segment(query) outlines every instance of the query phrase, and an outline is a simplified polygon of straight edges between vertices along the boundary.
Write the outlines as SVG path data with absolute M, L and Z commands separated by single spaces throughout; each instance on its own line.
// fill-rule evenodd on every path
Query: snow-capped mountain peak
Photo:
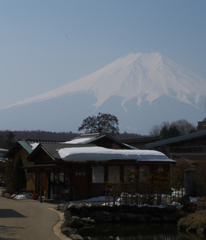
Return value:
M 65 94 L 70 93 L 84 92 L 88 91 L 93 93 L 97 99 L 94 104 L 96 108 L 100 107 L 104 102 L 112 96 L 117 96 L 122 98 L 122 107 L 129 100 L 136 98 L 136 104 L 140 106 L 142 102 L 146 100 L 151 104 L 155 100 L 162 96 L 166 96 L 174 98 L 179 101 L 189 104 L 196 107 L 200 97 L 205 95 L 206 89 L 206 82 L 197 75 L 182 67 L 157 52 L 153 52 L 151 53 L 130 53 L 118 59 L 112 63 L 89 75 L 61 87 L 34 97 L 29 98 L 6 107 L 7 108 L 46 100 L 58 97 Z
M 120 125 L 120 131 L 127 131 L 135 133 L 145 134 L 151 127 L 164 121 L 171 121 L 181 119 L 185 119 L 195 124 L 205 117 L 205 109 L 203 110 L 206 97 L 206 81 L 197 75 L 175 63 L 157 52 L 150 53 L 130 53 L 118 59 L 110 64 L 91 74 L 53 90 L 34 97 L 23 100 L 0 110 L 1 124 L 2 129 L 8 129 L 12 130 L 23 129 L 21 130 L 41 129 L 51 131 L 76 131 L 85 117 L 89 115 L 97 114 L 97 112 L 102 112 L 114 114 L 118 118 Z

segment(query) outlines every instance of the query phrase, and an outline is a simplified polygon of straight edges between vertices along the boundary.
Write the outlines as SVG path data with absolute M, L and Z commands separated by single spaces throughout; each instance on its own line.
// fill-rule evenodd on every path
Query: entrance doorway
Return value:
M 49 180 L 49 197 L 50 199 L 63 200 L 68 201 L 70 197 L 70 191 L 68 186 L 69 182 L 68 177 L 68 173 L 50 173 Z

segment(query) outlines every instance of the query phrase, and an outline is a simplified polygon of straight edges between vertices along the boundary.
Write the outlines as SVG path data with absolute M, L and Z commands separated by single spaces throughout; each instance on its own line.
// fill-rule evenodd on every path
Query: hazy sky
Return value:
M 29 97 L 35 96 L 58 87 L 85 76 L 103 67 L 130 52 L 148 52 L 157 51 L 206 79 L 206 0 L 100 0 L 21 0 L 0 0 L 0 77 L 1 81 L 0 104 L 1 108 Z

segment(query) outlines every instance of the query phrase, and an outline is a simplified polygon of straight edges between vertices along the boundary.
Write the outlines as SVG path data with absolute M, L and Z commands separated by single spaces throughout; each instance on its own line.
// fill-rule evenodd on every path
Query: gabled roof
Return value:
M 166 139 L 164 140 L 151 143 L 145 145 L 145 147 L 149 149 L 152 148 L 161 146 L 171 144 L 177 142 L 190 140 L 189 139 L 199 138 L 202 137 L 206 137 L 206 130 L 202 130 L 204 131 L 201 131 L 193 133 L 180 136 L 172 138 Z
M 30 154 L 33 150 L 32 145 L 28 144 L 30 143 L 26 141 L 17 141 L 5 155 L 4 157 L 6 158 L 10 158 L 14 157 L 15 153 L 21 149 L 19 148 L 22 148 Z
M 96 161 L 94 162 L 103 161 L 120 161 L 151 162 L 155 162 L 176 163 L 172 160 L 167 157 L 167 156 L 160 152 L 152 150 L 142 150 L 110 149 L 90 144 L 79 144 L 47 143 L 48 144 L 41 143 L 27 158 L 28 161 L 34 161 L 34 159 L 38 159 L 37 154 L 42 150 L 50 156 L 53 161 L 58 163 L 71 162 L 81 162 Z
M 109 136 L 105 135 L 99 135 L 99 133 L 92 133 L 90 134 L 83 134 L 69 141 L 68 141 L 64 143 L 71 144 L 93 144 L 97 141 L 101 139 L 107 138 L 108 139 L 112 142 L 113 142 L 122 147 L 128 149 L 132 149 L 134 148 L 128 145 L 125 145 L 125 144 Z
M 96 137 L 97 138 L 90 140 L 92 141 L 88 141 L 88 143 L 93 143 L 98 140 L 101 139 L 106 138 L 119 145 L 125 148 L 126 147 L 128 149 L 134 149 L 128 145 L 126 145 L 119 141 L 109 136 L 105 135 L 100 135 L 102 136 Z
M 57 160 L 61 160 L 61 156 L 60 156 L 58 151 L 61 149 L 70 148 L 87 147 L 91 147 L 96 146 L 91 144 L 84 145 L 80 144 L 56 143 L 40 143 L 34 151 L 29 155 L 27 159 L 28 161 L 32 161 L 32 159 L 38 152 L 41 149 L 49 155 L 54 161 Z
M 76 137 L 75 138 L 65 142 L 63 143 L 76 144 L 85 144 L 90 141 L 94 139 L 100 135 L 99 133 L 90 133 L 88 134 L 81 134 L 80 136 Z
M 95 138 L 101 135 L 99 134 L 101 133 L 90 133 L 86 134 L 82 134 L 79 136 L 74 139 L 81 138 Z
M 31 154 L 34 149 L 40 144 L 38 143 L 44 143 L 42 142 L 46 143 L 50 142 L 54 143 L 54 141 L 48 140 L 38 140 L 29 139 L 25 140 L 17 141 L 5 155 L 4 157 L 7 158 L 13 158 L 16 152 L 20 150 L 20 148 L 23 148 L 26 152 L 27 150 L 28 154 Z M 56 141 L 55 142 L 56 144 Z

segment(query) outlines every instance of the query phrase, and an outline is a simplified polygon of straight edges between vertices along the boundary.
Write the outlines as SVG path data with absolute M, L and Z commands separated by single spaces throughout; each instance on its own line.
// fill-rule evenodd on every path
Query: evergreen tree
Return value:
M 169 130 L 168 131 L 168 138 L 171 138 L 179 136 L 181 133 L 177 128 L 176 126 L 170 126 Z
M 176 137 L 180 135 L 181 133 L 177 128 L 176 126 L 170 126 L 169 129 L 166 125 L 164 126 L 163 126 L 160 132 L 160 135 L 161 139 L 166 139 Z
M 169 138 L 168 130 L 169 130 L 166 125 L 164 126 L 163 126 L 160 132 L 160 135 L 161 139 L 165 139 Z
M 19 193 L 21 189 L 25 189 L 27 184 L 26 183 L 26 177 L 24 169 L 21 168 L 19 168 L 23 166 L 22 159 L 20 155 L 19 157 L 14 167 L 14 168 L 11 181 L 11 185 L 12 191 L 18 194 Z
M 6 165 L 5 173 L 4 177 L 4 181 L 6 184 L 6 188 L 8 192 L 12 192 L 11 181 L 13 170 L 13 160 L 9 160 L 11 159 L 7 160 Z
M 7 147 L 10 149 L 13 145 L 14 144 L 14 140 L 15 134 L 12 132 L 10 130 L 7 134 Z

